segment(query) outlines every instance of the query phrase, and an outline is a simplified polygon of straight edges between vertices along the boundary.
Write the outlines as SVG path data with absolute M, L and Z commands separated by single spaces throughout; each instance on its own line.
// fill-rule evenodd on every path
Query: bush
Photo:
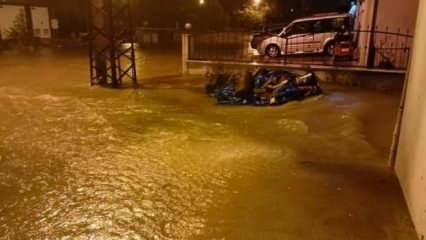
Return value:
M 9 29 L 6 33 L 6 38 L 9 39 L 13 39 L 20 48 L 25 48 L 31 45 L 31 33 L 28 29 L 28 28 L 24 11 L 21 11 L 16 17 L 14 21 L 13 27 Z

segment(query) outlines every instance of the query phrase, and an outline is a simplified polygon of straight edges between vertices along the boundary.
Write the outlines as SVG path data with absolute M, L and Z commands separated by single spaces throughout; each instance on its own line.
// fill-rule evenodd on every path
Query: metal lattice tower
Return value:
M 130 81 L 135 87 L 137 84 L 135 57 L 134 32 L 131 4 L 132 0 L 89 0 L 89 19 L 90 51 L 90 74 L 91 86 L 96 85 L 107 86 L 115 88 L 121 87 L 124 81 Z

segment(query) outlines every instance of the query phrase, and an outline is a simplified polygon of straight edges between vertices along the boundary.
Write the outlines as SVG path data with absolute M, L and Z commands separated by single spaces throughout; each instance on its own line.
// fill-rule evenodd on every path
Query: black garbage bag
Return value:
M 216 98 L 219 104 L 225 104 L 240 105 L 251 104 L 253 101 L 253 91 L 254 87 L 253 82 L 253 78 L 250 72 L 247 72 L 243 74 L 222 74 L 210 75 L 209 80 L 206 86 L 206 91 L 209 96 Z
M 278 70 L 272 70 L 260 69 L 260 70 L 256 72 L 253 78 L 254 84 L 254 88 L 258 89 L 263 88 L 268 84 L 272 82 L 278 82 L 280 78 L 287 77 L 287 78 L 294 77 L 294 74 L 291 73 L 286 71 Z
M 313 73 L 307 73 L 307 74 L 289 79 L 288 83 L 284 85 L 280 88 L 276 90 L 271 100 L 271 104 L 284 104 L 290 101 L 299 101 L 312 96 L 318 95 L 322 93 L 322 91 L 318 84 L 318 81 L 316 77 Z
M 296 84 L 298 86 L 318 86 L 318 80 L 315 74 L 311 72 L 309 72 L 304 75 L 300 76 L 299 76 L 295 78 Z
M 277 93 L 283 89 L 286 89 L 294 80 L 296 76 L 290 72 L 284 71 L 278 71 L 275 70 L 271 71 L 259 71 L 258 75 L 255 76 L 255 88 L 254 92 L 255 102 L 254 100 L 255 105 L 264 105 L 277 104 L 276 97 Z
M 206 85 L 206 90 L 209 95 L 216 97 L 219 104 L 238 105 L 243 105 L 250 104 L 262 106 L 267 105 L 279 105 L 284 104 L 290 101 L 302 100 L 307 97 L 318 95 L 322 93 L 322 91 L 318 84 L 315 74 L 309 73 L 301 76 L 287 71 L 279 70 L 274 70 L 260 69 L 255 73 L 244 79 L 238 79 L 241 81 L 245 81 L 242 89 L 237 89 L 237 80 L 232 75 L 222 74 L 217 75 Z
M 251 88 L 251 90 L 247 90 L 245 89 L 237 91 L 236 88 L 236 84 L 233 82 L 228 82 L 228 83 L 222 86 L 215 89 L 215 96 L 219 104 L 240 105 L 252 104 L 253 100 L 253 92 Z
M 217 90 L 223 88 L 229 84 L 231 78 L 231 74 L 221 73 L 219 74 L 213 75 L 213 74 L 208 76 L 208 81 L 206 85 L 206 92 L 209 96 L 214 97 L 216 96 Z
M 308 73 L 302 76 L 297 75 L 286 71 L 273 71 L 266 73 L 266 77 L 257 76 L 257 87 L 255 90 L 255 105 L 281 105 L 291 101 L 302 100 L 307 97 L 321 94 L 322 91 L 318 84 L 316 76 L 312 73 Z
M 239 96 L 238 95 L 236 91 L 234 86 L 230 85 L 220 88 L 216 89 L 216 97 L 219 104 L 237 105 L 241 105 L 248 104 L 248 103 L 243 97 Z

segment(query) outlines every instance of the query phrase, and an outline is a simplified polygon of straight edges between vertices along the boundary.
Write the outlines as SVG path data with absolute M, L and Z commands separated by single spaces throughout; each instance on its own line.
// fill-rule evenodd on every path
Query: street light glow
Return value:
M 199 0 L 199 4 L 202 5 L 206 4 L 205 3 L 205 0 Z
M 262 3 L 262 0 L 253 0 L 253 4 L 257 7 L 258 6 Z

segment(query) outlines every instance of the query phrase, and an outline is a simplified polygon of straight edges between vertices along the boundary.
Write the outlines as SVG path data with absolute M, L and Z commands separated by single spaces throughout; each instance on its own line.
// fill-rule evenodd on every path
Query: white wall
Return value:
M 413 34 L 415 26 L 418 6 L 418 0 L 363 0 L 360 6 L 358 20 L 361 30 L 370 30 L 373 23 L 374 6 L 376 1 L 378 2 L 376 25 L 378 31 L 385 31 L 393 33 Z M 384 48 L 411 48 L 411 41 L 394 35 L 389 35 L 378 33 L 375 36 L 375 45 Z M 360 58 L 360 63 L 365 65 L 367 62 L 370 34 L 366 33 L 360 33 L 359 39 Z M 390 50 L 386 52 L 387 57 L 397 61 L 393 63 L 398 67 L 402 67 L 406 64 L 404 60 L 408 57 L 408 54 Z
M 370 27 L 372 23 L 373 12 L 374 6 L 374 1 L 376 0 L 364 0 L 360 5 L 358 15 L 358 20 L 360 27 L 360 29 L 364 30 L 368 30 Z
M 415 28 L 417 12 L 419 0 L 363 0 L 360 6 L 359 13 L 359 20 L 361 27 L 361 29 L 366 30 L 370 29 L 373 21 L 373 12 L 375 1 L 379 1 L 377 14 L 376 25 L 379 30 L 387 30 L 391 32 L 396 32 L 400 31 L 407 34 L 407 30 L 411 33 L 413 33 Z
M 406 103 L 406 107 L 403 118 L 400 141 L 398 150 L 396 170 L 398 176 L 406 198 L 410 211 L 420 239 L 426 238 L 426 66 L 425 62 L 426 56 L 426 0 L 420 0 L 419 13 L 415 35 L 414 46 L 408 80 Z
M 369 31 L 371 28 L 373 16 L 374 2 L 376 0 L 364 0 L 360 5 L 358 16 L 358 28 L 363 31 Z M 358 48 L 360 49 L 360 54 L 359 58 L 360 64 L 365 65 L 367 64 L 368 48 L 369 40 L 371 36 L 367 33 L 365 32 L 361 32 L 359 36 L 359 44 Z
M 396 32 L 400 31 L 406 33 L 408 29 L 411 34 L 414 32 L 416 21 L 417 12 L 419 0 L 379 0 L 378 12 L 377 17 L 377 25 L 379 28 L 379 30 L 385 30 L 387 29 L 392 32 Z
M 2 39 L 8 39 L 7 32 L 14 26 L 14 22 L 21 12 L 25 15 L 25 10 L 23 6 L 3 5 L 0 4 L 0 28 Z
M 51 29 L 50 22 L 49 11 L 47 7 L 31 7 L 31 13 L 34 36 L 35 37 L 36 37 L 44 39 L 50 39 L 51 37 Z

